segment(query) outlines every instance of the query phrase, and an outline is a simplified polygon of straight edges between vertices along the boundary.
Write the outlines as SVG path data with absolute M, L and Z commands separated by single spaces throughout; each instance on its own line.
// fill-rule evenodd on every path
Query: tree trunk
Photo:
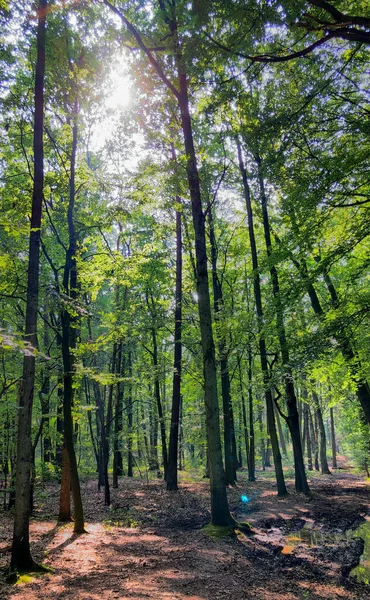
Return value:
M 334 411 L 332 407 L 330 409 L 330 418 L 331 434 L 332 456 L 332 464 L 333 468 L 337 468 L 337 454 L 336 441 L 335 428 L 334 415 Z
M 297 401 L 290 365 L 289 349 L 285 329 L 283 309 L 281 302 L 278 274 L 275 266 L 271 264 L 270 269 L 270 273 L 275 303 L 277 330 L 281 353 L 284 372 L 284 380 L 285 394 L 288 412 L 287 421 L 291 436 L 293 447 L 295 474 L 295 487 L 297 491 L 305 494 L 309 494 L 309 487 L 307 481 L 303 457 L 299 421 L 299 416 L 297 408 Z M 271 235 L 267 203 L 267 197 L 265 191 L 261 160 L 259 156 L 255 157 L 258 170 L 258 177 L 260 193 L 264 232 L 267 254 L 270 259 L 272 253 Z
M 47 0 L 39 0 L 38 11 L 37 40 L 37 52 L 35 78 L 34 113 L 34 131 L 33 140 L 34 162 L 33 194 L 29 243 L 29 253 L 27 287 L 25 330 L 25 340 L 32 348 L 37 348 L 37 316 L 39 292 L 39 258 L 44 178 L 44 161 L 43 138 L 44 108 L 45 39 L 45 30 L 47 7 Z M 11 564 L 11 569 L 26 570 L 32 569 L 35 565 L 30 553 L 29 536 L 29 518 L 30 476 L 32 461 L 32 449 L 31 430 L 35 375 L 35 357 L 33 353 L 24 354 L 23 365 L 22 382 L 19 395 L 17 411 L 18 428 L 17 443 L 16 476 L 15 504 Z
M 65 446 L 62 453 L 62 468 L 61 483 L 59 501 L 59 511 L 58 522 L 69 522 L 72 520 L 71 513 L 70 490 L 70 468 L 68 458 L 68 454 Z
M 257 250 L 254 231 L 253 216 L 249 185 L 242 155 L 242 150 L 239 142 L 237 139 L 237 146 L 239 163 L 239 167 L 242 175 L 248 219 L 248 227 L 252 258 L 254 294 L 257 315 L 259 343 L 261 366 L 263 376 L 267 416 L 267 422 L 271 440 L 278 494 L 282 496 L 287 494 L 282 466 L 281 456 L 277 437 L 272 396 L 270 386 L 270 378 L 267 358 L 266 343 L 262 334 L 263 326 L 263 313 L 261 296 L 260 279 L 258 268 L 258 263 Z M 263 455 L 263 466 L 265 457 Z
M 191 201 L 193 222 L 195 237 L 196 270 L 199 322 L 200 328 L 203 362 L 205 397 L 207 440 L 209 457 L 211 502 L 211 520 L 214 525 L 223 526 L 233 525 L 234 521 L 230 515 L 226 492 L 225 478 L 222 459 L 219 413 L 217 389 L 217 379 L 210 298 L 208 282 L 208 273 L 205 228 L 205 216 L 202 209 L 200 183 L 193 138 L 192 126 L 189 107 L 188 84 L 184 61 L 177 33 L 176 4 L 172 1 L 166 20 L 173 43 L 174 57 L 178 78 L 179 90 L 167 79 L 160 65 L 146 47 L 137 31 L 122 13 L 110 4 L 110 8 L 121 18 L 144 52 L 162 80 L 177 100 L 180 111 L 186 158 L 186 170 Z
M 251 439 L 249 436 L 247 420 L 247 414 L 244 394 L 243 391 L 243 383 L 241 367 L 241 362 L 239 354 L 238 357 L 238 365 L 239 377 L 240 393 L 241 411 L 243 424 L 244 438 L 245 447 L 247 463 L 249 479 L 249 481 L 254 481 L 251 478 L 252 474 L 251 469 L 251 465 L 253 464 L 254 458 L 251 460 L 250 454 L 251 448 Z M 249 388 L 247 392 L 251 391 Z M 254 447 L 254 440 L 253 445 Z
M 248 473 L 248 477 L 249 481 L 255 481 L 255 442 L 254 419 L 253 394 L 252 391 L 252 353 L 250 345 L 248 347 L 248 394 L 249 416 L 249 433 L 250 437 L 249 442 L 249 452 Z
M 175 317 L 174 340 L 174 362 L 173 381 L 172 404 L 169 446 L 168 463 L 166 483 L 169 491 L 178 489 L 178 476 L 179 436 L 180 407 L 181 403 L 181 378 L 182 356 L 182 269 L 183 265 L 182 252 L 182 241 L 181 210 L 176 209 L 176 273 L 175 296 Z M 174 144 L 172 142 L 172 156 L 175 166 L 175 175 L 176 173 L 176 156 Z M 177 194 L 176 199 L 176 203 L 177 209 L 181 204 L 181 198 Z M 181 457 L 181 447 L 180 449 L 180 459 Z
M 331 474 L 328 465 L 326 447 L 326 436 L 323 418 L 320 404 L 319 399 L 315 391 L 314 391 L 312 395 L 316 411 L 318 425 L 320 436 L 320 452 L 321 474 Z
M 152 335 L 153 353 L 154 381 L 154 385 L 155 397 L 157 408 L 160 427 L 161 440 L 162 452 L 162 459 L 164 471 L 165 480 L 167 475 L 167 446 L 166 439 L 165 424 L 160 391 L 159 375 L 158 354 L 157 338 L 155 326 L 151 330 Z
M 118 488 L 118 477 L 123 475 L 122 454 L 120 448 L 120 436 L 122 432 L 122 419 L 123 403 L 124 387 L 123 382 L 117 382 L 116 386 L 115 397 L 114 433 L 113 452 L 113 488 Z M 121 342 L 119 347 L 118 356 L 118 371 L 121 375 L 121 377 L 125 377 L 125 359 Z
M 305 435 L 307 447 L 307 456 L 308 470 L 311 471 L 313 470 L 312 455 L 312 448 L 310 432 L 309 423 L 309 408 L 307 404 L 305 402 L 304 409 L 304 421 Z
M 128 393 L 127 412 L 128 420 L 127 443 L 128 447 L 127 454 L 128 465 L 127 470 L 127 476 L 132 478 L 133 474 L 133 449 L 132 451 L 133 443 L 133 415 L 132 392 L 132 354 L 130 349 L 128 349 L 128 355 L 127 359 L 128 367 L 128 375 L 129 379 L 128 386 Z
M 274 411 L 277 428 L 279 436 L 280 444 L 282 451 L 283 454 L 286 458 L 287 454 L 287 449 L 283 431 L 281 423 L 280 416 L 274 400 Z
M 313 432 L 313 436 L 315 440 L 315 470 L 318 471 L 320 470 L 319 461 L 319 443 L 318 428 L 318 424 L 317 411 L 315 408 L 314 413 L 314 423 L 311 423 Z
M 63 309 L 61 317 L 62 327 L 62 349 L 64 376 L 63 414 L 64 418 L 64 439 L 70 467 L 72 492 L 74 508 L 74 532 L 80 534 L 85 532 L 82 501 L 74 443 L 74 434 L 72 412 L 74 393 L 73 383 L 74 367 L 74 360 L 73 351 L 76 346 L 76 317 L 74 316 L 75 306 L 67 307 Z M 78 103 L 75 99 L 74 108 L 74 114 L 72 130 L 72 149 L 70 163 L 69 198 L 67 217 L 69 237 L 69 246 L 67 250 L 63 281 L 64 293 L 69 296 L 71 304 L 77 300 L 77 272 L 76 259 L 77 243 L 74 222 L 75 190 L 75 171 L 77 144 L 77 123 Z
M 184 67 L 184 62 L 179 47 L 176 47 L 176 63 L 180 88 L 179 103 L 186 156 L 187 158 L 186 169 L 191 200 L 193 221 L 195 236 L 195 246 L 197 281 L 198 309 L 203 360 L 205 395 L 207 440 L 209 459 L 211 498 L 211 520 L 214 525 L 227 526 L 234 522 L 230 514 L 226 492 L 225 478 L 222 459 L 216 369 L 214 339 L 213 340 L 211 307 L 209 289 L 205 229 L 205 216 L 202 209 L 200 183 L 194 146 L 191 119 L 189 110 L 188 89 L 187 78 Z
M 214 312 L 216 325 L 218 348 L 220 358 L 221 376 L 221 387 L 224 422 L 224 456 L 226 485 L 234 485 L 236 480 L 236 449 L 233 413 L 232 408 L 230 388 L 230 379 L 228 365 L 226 341 L 224 334 L 224 329 L 225 325 L 222 321 L 222 316 L 224 304 L 222 286 L 217 271 L 217 250 L 213 220 L 212 206 L 208 203 L 207 209 L 208 213 L 209 229 L 209 233 L 211 248 L 212 278 L 214 302 Z

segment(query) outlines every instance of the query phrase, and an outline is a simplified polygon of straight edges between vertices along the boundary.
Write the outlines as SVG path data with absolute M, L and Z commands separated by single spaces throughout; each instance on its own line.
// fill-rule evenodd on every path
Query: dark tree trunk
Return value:
M 283 454 L 286 458 L 287 454 L 287 449 L 283 431 L 281 423 L 280 416 L 274 400 L 274 412 L 279 436 L 280 444 L 282 451 Z
M 124 387 L 122 382 L 117 382 L 116 386 L 115 397 L 114 431 L 113 454 L 113 488 L 118 488 L 118 477 L 123 475 L 122 454 L 120 448 L 120 438 L 122 431 L 122 419 L 123 403 Z M 118 371 L 122 377 L 125 377 L 125 359 L 121 342 L 119 346 L 118 357 Z
M 50 376 L 47 364 L 46 364 L 42 377 L 42 386 L 39 394 L 41 407 L 43 428 L 42 433 L 43 433 L 42 446 L 42 457 L 44 463 L 52 463 L 54 459 L 52 451 L 52 446 L 50 432 L 50 420 L 49 416 L 50 410 Z M 49 327 L 45 320 L 44 322 L 44 351 L 47 355 L 49 351 Z M 46 306 L 44 308 L 44 312 L 47 313 Z
M 314 423 L 311 422 L 313 434 L 313 438 L 315 439 L 315 470 L 318 471 L 320 470 L 319 461 L 319 442 L 318 427 L 318 423 L 317 412 L 315 408 L 314 411 Z
M 176 5 L 173 1 L 170 6 L 166 19 L 173 44 L 174 57 L 178 78 L 179 90 L 167 79 L 160 65 L 146 47 L 137 31 L 122 13 L 111 4 L 110 7 L 122 20 L 130 32 L 135 38 L 162 80 L 175 97 L 180 110 L 185 152 L 187 158 L 186 170 L 191 201 L 193 222 L 195 237 L 196 270 L 199 320 L 203 361 L 205 396 L 207 441 L 209 457 L 211 502 L 211 520 L 214 525 L 227 526 L 235 524 L 229 511 L 222 458 L 217 385 L 217 379 L 210 298 L 208 282 L 208 273 L 205 228 L 205 217 L 202 207 L 200 182 L 194 145 L 192 126 L 189 107 L 188 86 L 185 64 L 177 34 Z
M 337 453 L 336 442 L 335 427 L 334 416 L 334 412 L 333 408 L 330 408 L 330 420 L 331 434 L 332 456 L 332 464 L 333 468 L 337 468 Z
M 184 443 L 183 420 L 183 400 L 181 395 L 180 400 L 180 410 L 179 433 L 179 469 L 180 471 L 185 469 L 185 456 Z
M 253 474 L 251 471 L 251 465 L 253 464 L 254 458 L 251 460 L 250 454 L 251 450 L 251 439 L 249 435 L 248 429 L 247 414 L 244 394 L 243 391 L 243 382 L 241 366 L 241 360 L 238 354 L 238 366 L 239 376 L 240 394 L 241 410 L 243 426 L 245 449 L 248 469 L 249 481 L 255 480 L 250 478 Z M 251 391 L 249 388 L 247 392 Z M 252 445 L 254 446 L 254 440 Z M 254 451 L 253 447 L 252 450 Z
M 129 380 L 128 385 L 128 389 L 127 414 L 128 420 L 127 443 L 128 451 L 127 456 L 128 463 L 127 470 L 127 476 L 132 478 L 133 474 L 133 414 L 132 391 L 133 388 L 132 383 L 132 354 L 130 349 L 128 349 L 127 363 L 128 365 L 128 374 Z
M 68 454 L 65 446 L 62 453 L 62 464 L 61 483 L 59 501 L 59 509 L 58 522 L 69 522 L 72 520 L 71 513 L 70 488 L 71 484 L 70 475 L 70 468 L 68 458 Z
M 326 436 L 324 423 L 319 399 L 315 391 L 314 391 L 312 395 L 314 404 L 316 408 L 317 422 L 320 435 L 320 452 L 321 474 L 331 474 L 328 466 L 326 446 Z
M 166 479 L 167 471 L 167 445 L 166 438 L 165 423 L 162 404 L 160 390 L 159 374 L 158 355 L 157 336 L 155 327 L 152 327 L 151 331 L 152 335 L 153 352 L 152 357 L 153 357 L 154 377 L 154 388 L 156 404 L 158 413 L 158 417 L 160 426 L 161 441 L 162 451 L 162 459 L 164 471 L 164 476 Z
M 253 396 L 252 389 L 252 353 L 250 345 L 248 348 L 248 390 L 249 424 L 249 433 L 250 437 L 249 446 L 249 454 L 248 471 L 249 481 L 255 481 L 255 441 L 254 418 Z
M 169 491 L 178 489 L 178 474 L 177 470 L 179 453 L 179 430 L 181 395 L 181 377 L 182 355 L 182 269 L 183 265 L 182 252 L 182 239 L 181 210 L 177 210 L 181 204 L 181 198 L 177 194 L 176 199 L 176 273 L 175 296 L 175 317 L 174 340 L 174 360 L 173 383 L 170 433 L 169 446 L 168 465 L 166 483 Z M 172 158 L 174 162 L 176 175 L 176 156 L 174 144 L 172 142 Z M 181 447 L 180 449 L 180 458 L 181 456 Z
M 149 471 L 157 471 L 159 478 L 161 475 L 159 466 L 158 453 L 158 409 L 155 397 L 154 397 L 150 407 L 149 418 Z M 151 387 L 152 386 L 148 385 L 150 395 L 151 393 Z
M 233 520 L 230 514 L 226 492 L 225 478 L 222 459 L 219 414 L 214 339 L 213 340 L 211 307 L 209 289 L 205 229 L 205 216 L 202 209 L 200 183 L 194 146 L 191 120 L 189 108 L 187 77 L 184 68 L 184 62 L 179 48 L 176 48 L 176 60 L 180 88 L 179 103 L 186 156 L 187 156 L 186 169 L 191 200 L 193 221 L 195 236 L 195 246 L 199 321 L 200 325 L 204 375 L 206 418 L 207 441 L 209 457 L 210 483 L 211 493 L 211 520 L 214 525 L 225 526 L 233 524 Z
M 285 329 L 283 310 L 281 302 L 278 274 L 275 266 L 271 263 L 270 272 L 275 303 L 277 330 L 281 353 L 284 372 L 284 380 L 285 394 L 288 412 L 287 421 L 291 436 L 293 447 L 295 474 L 295 487 L 297 491 L 305 494 L 309 494 L 309 487 L 307 481 L 303 457 L 299 421 L 299 416 L 297 408 L 297 401 L 290 365 L 289 349 Z M 267 199 L 264 183 L 261 160 L 258 155 L 255 158 L 257 164 L 264 232 L 267 253 L 270 259 L 272 252 L 271 236 L 268 212 Z
M 209 233 L 211 248 L 212 277 L 214 301 L 214 312 L 217 329 L 217 335 L 218 349 L 220 358 L 221 378 L 221 387 L 224 422 L 224 454 L 226 485 L 234 485 L 236 480 L 236 449 L 234 425 L 230 388 L 230 380 L 228 364 L 226 341 L 224 333 L 224 324 L 222 321 L 222 315 L 224 306 L 223 297 L 222 285 L 217 272 L 217 248 L 214 230 L 212 207 L 209 203 L 207 207 L 209 226 Z
M 57 435 L 56 444 L 55 461 L 58 468 L 58 482 L 61 475 L 62 469 L 62 454 L 64 446 L 63 435 L 64 430 L 63 417 L 63 375 L 62 370 L 58 372 L 57 389 L 57 418 L 56 425 Z M 61 337 L 60 339 L 60 345 L 61 343 Z
M 258 263 L 257 250 L 254 231 L 252 206 L 251 203 L 250 190 L 247 175 L 243 160 L 242 151 L 239 141 L 237 140 L 238 157 L 240 170 L 242 175 L 248 219 L 248 227 L 252 258 L 254 293 L 258 324 L 259 346 L 261 363 L 264 385 L 267 416 L 267 424 L 271 440 L 278 494 L 282 496 L 287 494 L 282 466 L 282 462 L 276 430 L 272 396 L 270 386 L 270 378 L 267 358 L 266 343 L 262 333 L 263 314 L 260 283 L 260 278 L 258 270 Z M 263 466 L 265 457 L 263 455 Z
M 84 533 L 84 521 L 82 501 L 74 443 L 74 433 L 72 412 L 74 393 L 73 383 L 74 369 L 74 359 L 73 352 L 76 346 L 76 326 L 75 307 L 71 305 L 63 309 L 61 317 L 62 327 L 62 351 L 64 375 L 64 395 L 63 399 L 64 437 L 65 446 L 67 450 L 71 476 L 71 482 L 74 510 L 74 532 L 79 534 Z M 77 272 L 76 259 L 77 243 L 74 222 L 75 190 L 75 171 L 77 144 L 77 122 L 78 104 L 76 99 L 74 106 L 74 116 L 72 130 L 72 149 L 70 163 L 69 198 L 67 217 L 69 237 L 69 246 L 67 250 L 63 281 L 64 292 L 69 298 L 72 305 L 77 300 Z
M 44 149 L 43 145 L 44 99 L 45 47 L 45 37 L 47 4 L 46 0 L 39 0 L 38 11 L 36 68 L 35 75 L 33 152 L 34 159 L 33 193 L 29 245 L 25 331 L 25 340 L 32 348 L 37 348 L 37 316 L 39 292 L 39 262 L 44 176 Z M 18 429 L 17 440 L 15 505 L 11 563 L 11 569 L 26 570 L 32 569 L 35 564 L 31 556 L 29 541 L 29 518 L 30 478 L 32 462 L 32 449 L 31 430 L 35 375 L 35 357 L 33 353 L 24 354 L 22 379 L 17 410 Z
M 313 470 L 312 455 L 312 448 L 310 432 L 309 423 L 309 407 L 306 403 L 304 406 L 304 421 L 305 435 L 307 447 L 307 456 L 308 470 L 311 471 Z

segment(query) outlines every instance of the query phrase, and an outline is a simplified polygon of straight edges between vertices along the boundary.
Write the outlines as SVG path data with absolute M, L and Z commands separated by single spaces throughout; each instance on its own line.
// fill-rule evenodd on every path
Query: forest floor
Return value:
M 354 578 L 352 569 L 358 562 L 364 546 L 362 539 L 352 535 L 357 527 L 367 542 L 361 565 L 357 569 L 366 578 L 368 563 L 366 551 L 370 552 L 370 502 L 370 485 L 364 478 L 340 469 L 329 476 L 308 475 L 313 496 L 309 499 L 294 492 L 294 481 L 287 479 L 290 494 L 287 498 L 277 499 L 272 469 L 259 474 L 256 482 L 248 484 L 246 471 L 240 471 L 237 487 L 228 490 L 231 512 L 240 521 L 249 521 L 254 531 L 253 535 L 238 534 L 233 537 L 211 538 L 202 528 L 209 520 L 209 482 L 193 471 L 181 473 L 181 490 L 167 493 L 162 480 L 121 479 L 119 490 L 112 490 L 112 504 L 110 508 L 104 507 L 103 492 L 98 493 L 96 483 L 90 480 L 82 484 L 87 534 L 74 537 L 72 524 L 55 526 L 58 503 L 58 489 L 56 484 L 47 485 L 37 493 L 36 508 L 31 526 L 32 554 L 40 562 L 52 567 L 53 572 L 23 578 L 13 587 L 0 580 L 0 598 L 12 600 L 90 599 L 217 600 L 221 599 L 240 600 L 346 600 L 370 598 L 370 586 Z M 8 565 L 12 526 L 12 515 L 2 512 L 0 516 L 0 568 Z M 248 503 L 242 503 L 241 496 L 248 496 Z

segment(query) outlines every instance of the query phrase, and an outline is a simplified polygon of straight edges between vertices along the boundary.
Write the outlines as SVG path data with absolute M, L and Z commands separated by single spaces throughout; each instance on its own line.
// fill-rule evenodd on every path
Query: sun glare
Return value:
M 118 60 L 112 65 L 109 76 L 109 82 L 110 92 L 106 102 L 106 107 L 113 110 L 123 108 L 129 105 L 131 97 L 131 82 L 126 69 L 121 60 Z
M 132 82 L 129 77 L 125 61 L 123 56 L 118 56 L 113 62 L 111 66 L 105 82 L 105 97 L 101 112 L 102 116 L 93 131 L 90 140 L 95 151 L 101 149 L 114 132 L 120 119 L 120 114 L 125 108 L 129 107 L 132 100 L 131 90 Z

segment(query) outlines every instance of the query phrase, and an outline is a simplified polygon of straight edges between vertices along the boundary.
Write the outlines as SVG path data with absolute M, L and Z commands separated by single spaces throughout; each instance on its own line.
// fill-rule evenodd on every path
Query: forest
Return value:
M 11 599 L 60 599 L 249 600 L 366 600 L 370 595 L 370 4 L 364 0 L 41 0 L 0 1 L 0 597 Z

